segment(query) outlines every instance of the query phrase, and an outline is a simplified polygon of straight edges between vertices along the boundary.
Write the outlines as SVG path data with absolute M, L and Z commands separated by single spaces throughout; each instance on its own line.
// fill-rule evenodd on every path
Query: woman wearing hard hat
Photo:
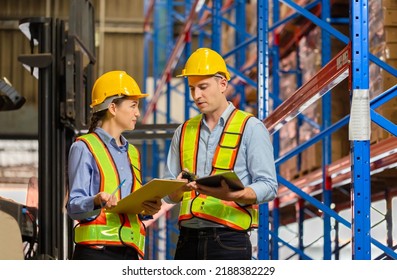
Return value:
M 67 208 L 69 216 L 77 222 L 73 231 L 75 247 L 72 259 L 139 259 L 144 257 L 145 228 L 140 219 L 140 215 L 132 214 L 119 214 L 105 211 L 116 206 L 118 201 L 141 187 L 141 167 L 139 151 L 132 145 L 127 140 L 121 133 L 127 130 L 133 130 L 140 115 L 139 108 L 139 100 L 149 94 L 143 94 L 133 78 L 123 71 L 110 71 L 98 78 L 93 87 L 92 94 L 92 104 L 93 114 L 88 134 L 78 137 L 71 147 L 69 154 L 68 174 L 69 178 L 69 198 Z M 161 206 L 161 201 L 159 199 L 153 202 L 144 202 L 144 215 L 152 215 L 158 212 Z

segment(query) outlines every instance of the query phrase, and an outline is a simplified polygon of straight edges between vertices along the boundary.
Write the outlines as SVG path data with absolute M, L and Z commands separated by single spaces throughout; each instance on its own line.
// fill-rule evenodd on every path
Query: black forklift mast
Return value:
M 27 18 L 20 20 L 20 29 L 30 41 L 31 49 L 31 54 L 21 54 L 18 58 L 38 80 L 39 117 L 38 122 L 39 131 L 38 135 L 39 151 L 38 180 L 39 190 L 38 225 L 38 246 L 35 259 L 70 259 L 73 246 L 72 233 L 73 224 L 66 214 L 65 203 L 67 199 L 67 157 L 69 149 L 76 136 L 87 128 L 89 117 L 90 92 L 93 84 L 93 72 L 95 61 L 95 29 L 94 10 L 91 1 L 72 0 L 70 6 L 69 29 L 66 30 L 64 21 L 55 18 L 43 17 Z

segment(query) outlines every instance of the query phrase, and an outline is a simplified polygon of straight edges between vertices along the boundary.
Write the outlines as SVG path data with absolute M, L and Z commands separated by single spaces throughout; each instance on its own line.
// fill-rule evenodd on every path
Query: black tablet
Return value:
M 221 185 L 221 180 L 225 178 L 226 182 L 232 190 L 240 190 L 244 188 L 244 186 L 234 171 L 229 171 L 227 172 L 221 173 L 209 176 L 198 178 L 195 181 L 199 184 L 211 187 L 220 187 Z

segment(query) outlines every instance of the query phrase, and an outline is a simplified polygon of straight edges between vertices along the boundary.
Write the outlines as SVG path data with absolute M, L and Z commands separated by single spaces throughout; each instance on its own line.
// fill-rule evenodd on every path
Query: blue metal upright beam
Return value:
M 268 38 L 269 32 L 268 27 L 269 17 L 268 0 L 257 0 L 257 32 L 258 36 L 257 47 L 257 69 L 258 67 L 257 76 L 258 84 L 257 88 L 258 96 L 258 117 L 261 121 L 268 115 L 269 105 L 269 90 L 267 81 L 269 77 L 269 64 L 268 60 L 269 54 L 269 42 Z M 268 203 L 264 203 L 259 206 L 259 218 L 258 241 L 258 259 L 264 260 L 265 259 L 269 259 L 269 210 Z
M 166 45 L 167 47 L 165 53 L 167 58 L 169 57 L 171 53 L 172 47 L 174 45 L 173 34 L 174 19 L 173 14 L 174 5 L 173 4 L 173 0 L 167 0 L 166 9 L 167 18 L 166 23 L 167 22 L 165 35 L 167 39 L 166 41 Z M 172 113 L 171 104 L 171 93 L 172 89 L 171 84 L 171 73 L 168 73 L 166 83 L 166 112 L 165 110 L 166 118 L 166 122 L 167 124 L 171 123 L 171 111 Z
M 271 47 L 272 67 L 272 84 L 273 104 L 273 108 L 275 108 L 281 104 L 280 95 L 280 57 L 279 35 L 279 31 L 273 30 L 272 33 L 273 39 L 273 43 Z M 272 231 L 274 235 L 279 235 L 279 227 L 280 211 L 278 207 L 279 205 L 279 200 L 277 197 L 274 202 L 272 211 L 273 223 Z M 278 158 L 280 155 L 280 134 L 278 130 L 273 136 L 273 144 L 274 158 Z M 276 238 L 272 238 L 271 251 L 272 259 L 279 259 L 279 243 Z M 273 0 L 273 22 L 278 22 L 280 19 L 280 9 L 279 5 L 278 0 Z M 280 168 L 276 166 L 277 174 Z
M 351 20 L 350 24 L 352 48 L 352 58 L 351 75 L 352 81 L 351 98 L 352 100 L 349 133 L 349 137 L 351 141 L 352 203 L 352 258 L 358 260 L 367 260 L 371 259 L 370 210 L 371 201 L 370 178 L 370 141 L 369 88 L 369 52 L 368 29 L 368 0 L 351 0 Z
M 237 0 L 236 3 L 235 15 L 236 19 L 236 24 L 237 28 L 235 36 L 235 45 L 237 46 L 243 43 L 244 43 L 247 38 L 245 32 L 247 26 L 246 15 L 245 0 Z M 236 67 L 239 69 L 243 66 L 246 60 L 246 50 L 243 48 L 241 48 L 236 52 L 235 57 Z
M 235 3 L 235 16 L 236 20 L 235 45 L 238 46 L 244 43 L 247 39 L 246 32 L 247 25 L 246 16 L 245 0 L 236 0 Z M 246 48 L 238 48 L 235 54 L 235 66 L 237 69 L 241 69 L 246 61 Z M 236 93 L 240 95 L 239 107 L 241 110 L 245 110 L 246 105 L 245 86 L 241 84 L 235 86 Z
M 184 79 L 185 95 L 184 102 L 184 106 L 185 114 L 184 112 L 185 120 L 187 120 L 190 118 L 190 109 L 192 105 L 192 101 L 190 99 L 190 91 L 187 79 Z M 185 57 L 189 57 L 191 53 L 191 38 L 192 34 L 191 30 L 189 30 L 186 35 L 185 40 L 185 46 L 184 51 Z M 185 18 L 187 18 L 191 9 L 192 3 L 191 5 L 191 1 L 185 1 Z
M 322 145 L 322 166 L 323 180 L 322 189 L 323 203 L 329 207 L 330 207 L 332 200 L 332 186 L 326 184 L 329 182 L 327 177 L 329 164 L 332 162 L 331 153 L 332 149 L 331 136 L 327 136 L 323 138 Z M 330 260 L 332 255 L 331 242 L 331 217 L 324 212 L 323 219 L 323 230 L 324 236 L 323 245 L 324 243 L 323 252 L 323 260 Z M 332 123 L 331 117 L 332 111 L 332 107 L 331 92 L 327 92 L 322 99 L 322 130 L 328 128 Z M 324 30 L 321 31 L 321 50 L 322 66 L 325 66 L 331 59 L 331 43 L 330 34 Z M 322 0 L 322 10 L 321 17 L 324 22 L 331 22 L 330 0 Z
M 164 9 L 164 4 L 163 0 L 159 1 L 156 1 L 154 5 L 153 20 L 153 47 L 152 74 L 153 80 L 152 82 L 153 88 L 156 88 L 157 79 L 159 78 L 161 71 L 160 56 L 159 52 L 160 44 L 160 37 L 159 33 L 161 33 L 160 30 L 162 30 L 161 23 L 161 13 L 163 13 Z M 153 110 L 153 123 L 155 124 L 157 121 L 156 116 L 157 118 L 157 110 L 156 106 Z
M 143 78 L 143 87 L 142 85 L 143 92 L 147 92 L 147 88 L 146 83 L 149 76 L 149 46 L 151 42 L 152 38 L 152 34 L 150 29 L 151 29 L 148 22 L 154 6 L 149 6 L 155 3 L 149 3 L 147 0 L 144 4 L 145 21 L 144 28 L 144 45 Z M 145 182 L 148 177 L 148 162 L 144 159 L 142 162 L 142 176 L 143 176 L 142 180 Z M 147 160 L 148 154 L 147 141 L 143 141 L 142 146 L 142 158 Z M 146 110 L 147 102 L 144 97 L 143 102 L 142 110 Z
M 212 3 L 212 29 L 211 44 L 211 48 L 216 51 L 216 52 L 221 53 L 221 14 L 222 0 L 213 0 Z

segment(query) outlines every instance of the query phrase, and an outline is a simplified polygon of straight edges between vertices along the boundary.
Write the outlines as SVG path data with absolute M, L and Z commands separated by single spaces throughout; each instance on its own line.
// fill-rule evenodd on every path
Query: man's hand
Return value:
M 180 180 L 185 180 L 186 182 L 186 184 L 181 187 L 181 188 L 169 195 L 169 198 L 176 203 L 181 201 L 183 196 L 183 193 L 189 191 L 190 191 L 195 188 L 194 187 L 196 183 L 195 181 L 191 182 L 190 182 L 186 179 L 183 178 L 183 172 L 184 174 L 183 170 L 178 176 L 177 179 Z M 184 169 L 184 171 L 189 172 L 189 170 L 188 169 Z
M 144 215 L 153 215 L 157 213 L 161 208 L 162 203 L 161 202 L 161 198 L 157 198 L 153 201 L 146 201 L 142 203 L 142 206 L 144 209 L 141 214 Z
M 247 187 L 241 190 L 236 191 L 230 189 L 226 181 L 223 178 L 221 181 L 221 186 L 217 187 L 211 187 L 199 184 L 192 186 L 196 191 L 202 194 L 212 196 L 219 199 L 227 201 L 234 201 L 243 204 L 256 204 L 256 194 L 251 188 Z

